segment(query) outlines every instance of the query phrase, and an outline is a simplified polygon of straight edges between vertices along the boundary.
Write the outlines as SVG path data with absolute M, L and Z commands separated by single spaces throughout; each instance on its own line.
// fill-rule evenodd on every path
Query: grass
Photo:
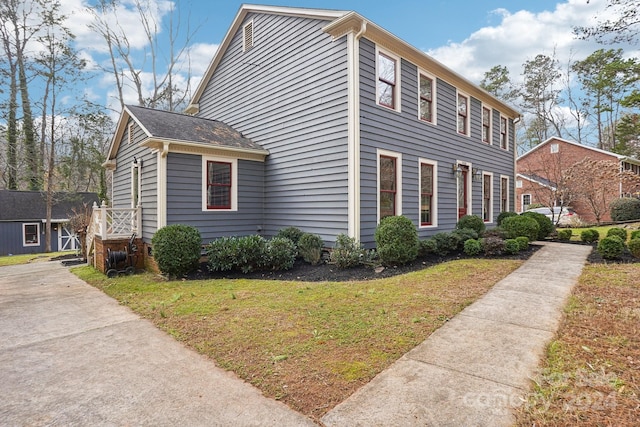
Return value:
M 580 234 L 581 236 L 582 231 L 589 229 L 593 229 L 597 230 L 601 239 L 607 236 L 608 230 L 612 228 L 619 228 L 623 225 L 607 225 L 605 226 L 596 226 L 576 228 L 571 228 L 572 232 L 572 241 L 580 241 L 581 239 Z M 640 229 L 640 223 L 628 223 L 630 224 L 625 224 L 627 227 L 629 237 L 630 237 L 631 231 L 636 229 Z
M 498 281 L 521 265 L 523 261 L 492 259 L 468 259 L 448 262 L 416 272 L 390 278 L 356 282 L 288 282 L 257 280 L 164 281 L 153 275 L 147 274 L 109 279 L 89 266 L 72 269 L 79 277 L 102 290 L 190 347 L 212 358 L 218 365 L 260 388 L 265 395 L 283 401 L 294 409 L 317 419 L 427 337 L 450 318 L 481 296 Z
M 0 267 L 7 266 L 25 264 L 33 262 L 49 261 L 54 258 L 60 256 L 69 254 L 71 252 L 54 252 L 50 253 L 30 254 L 17 255 L 5 256 L 0 256 Z
M 636 264 L 620 264 L 611 263 L 589 265 L 585 267 L 577 285 L 565 309 L 565 318 L 554 341 L 548 346 L 546 359 L 535 381 L 535 388 L 517 414 L 517 426 L 571 425 L 592 426 L 636 426 L 638 421 L 637 411 L 640 406 L 640 298 L 640 266 Z

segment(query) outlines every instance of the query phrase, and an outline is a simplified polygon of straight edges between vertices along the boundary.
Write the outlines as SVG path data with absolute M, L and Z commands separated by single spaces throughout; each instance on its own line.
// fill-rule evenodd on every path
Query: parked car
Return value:
M 549 207 L 534 208 L 527 211 L 535 212 L 543 214 L 556 223 L 554 224 L 564 225 L 568 225 L 575 224 L 579 219 L 578 215 L 569 207 L 553 207 L 553 214 Z

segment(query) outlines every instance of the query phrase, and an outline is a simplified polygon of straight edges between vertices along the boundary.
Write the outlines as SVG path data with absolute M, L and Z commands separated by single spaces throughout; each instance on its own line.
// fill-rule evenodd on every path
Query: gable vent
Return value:
M 253 47 L 254 40 L 253 39 L 253 21 L 251 21 L 245 25 L 243 29 L 243 52 L 245 52 L 249 50 Z

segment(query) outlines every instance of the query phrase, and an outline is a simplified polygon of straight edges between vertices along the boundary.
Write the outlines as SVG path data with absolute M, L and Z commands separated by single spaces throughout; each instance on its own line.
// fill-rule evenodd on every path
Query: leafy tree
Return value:
M 480 87 L 505 102 L 514 102 L 519 96 L 517 87 L 512 82 L 509 73 L 509 71 L 506 66 L 496 65 L 484 74 L 484 76 L 480 83 Z
M 616 145 L 612 149 L 613 152 L 623 155 L 637 158 L 640 157 L 640 114 L 634 113 L 629 113 L 622 116 L 616 127 L 615 136 Z

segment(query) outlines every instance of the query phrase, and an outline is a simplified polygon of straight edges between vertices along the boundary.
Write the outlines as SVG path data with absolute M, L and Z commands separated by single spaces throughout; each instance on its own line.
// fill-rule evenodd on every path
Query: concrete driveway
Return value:
M 317 424 L 280 403 L 262 396 L 258 390 L 215 366 L 213 362 L 190 350 L 96 289 L 79 280 L 57 262 L 45 262 L 0 268 L 0 423 L 4 426 L 81 425 L 226 426 L 309 426 Z

